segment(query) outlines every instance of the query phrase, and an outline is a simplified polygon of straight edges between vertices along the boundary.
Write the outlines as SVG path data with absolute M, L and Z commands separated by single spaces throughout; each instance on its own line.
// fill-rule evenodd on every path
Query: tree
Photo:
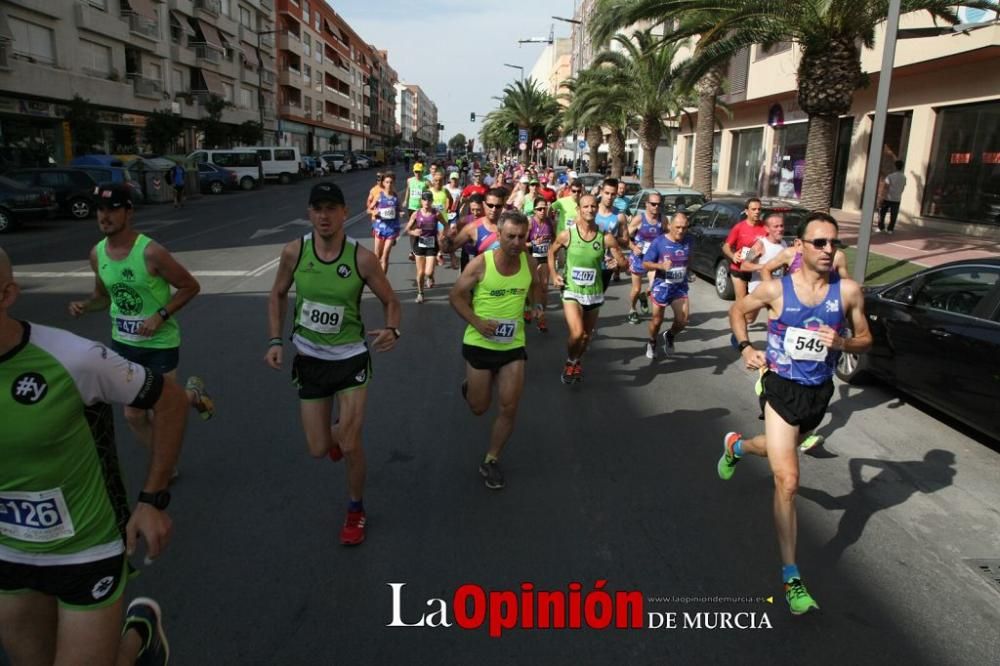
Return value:
M 802 189 L 801 204 L 811 209 L 828 210 L 832 191 L 837 118 L 849 112 L 855 91 L 868 83 L 861 69 L 861 47 L 874 48 L 876 28 L 886 20 L 889 0 L 803 0 L 781 4 L 772 0 L 728 0 L 724 4 L 713 0 L 601 0 L 602 5 L 632 6 L 628 15 L 632 20 L 645 19 L 669 24 L 674 19 L 681 21 L 693 12 L 714 12 L 712 29 L 701 33 L 698 48 L 686 68 L 686 80 L 695 80 L 726 63 L 742 49 L 758 43 L 766 48 L 782 41 L 792 41 L 801 48 L 797 74 L 798 104 L 809 118 L 805 172 Z M 957 6 L 996 9 L 988 0 L 901 0 L 902 13 L 925 11 L 935 19 L 953 25 L 959 22 Z
M 232 138 L 241 145 L 248 146 L 259 145 L 263 138 L 263 126 L 257 121 L 248 120 L 237 126 L 232 131 Z
M 231 126 L 221 121 L 222 112 L 233 105 L 220 97 L 213 94 L 204 103 L 204 107 L 208 115 L 198 121 L 197 126 L 203 134 L 203 143 L 206 148 L 226 147 L 231 141 L 232 130 Z
M 635 31 L 631 36 L 617 35 L 611 41 L 619 46 L 617 50 L 608 49 L 596 55 L 593 66 L 607 66 L 614 78 L 616 89 L 628 102 L 633 122 L 637 125 L 640 144 L 643 150 L 641 183 L 643 187 L 652 188 L 654 183 L 655 152 L 665 131 L 665 119 L 679 115 L 689 95 L 689 89 L 681 85 L 678 68 L 673 64 L 680 46 L 675 43 L 666 43 L 648 28 Z
M 613 177 L 620 178 L 624 171 L 625 135 L 630 120 L 629 101 L 625 96 L 627 91 L 621 90 L 615 74 L 610 68 L 595 66 L 580 72 L 563 86 L 569 91 L 564 97 L 569 103 L 563 114 L 564 127 L 597 127 L 597 133 L 591 132 L 587 138 L 591 154 L 591 163 L 595 165 L 597 147 L 603 138 L 602 127 L 609 129 L 608 142 Z
M 530 78 L 526 81 L 517 81 L 504 88 L 503 106 L 487 115 L 487 119 L 491 118 L 513 130 L 515 140 L 519 129 L 528 129 L 528 144 L 537 137 L 549 142 L 559 135 L 561 108 L 555 97 L 540 88 L 534 79 Z M 521 162 L 527 162 L 528 153 L 526 149 L 521 152 Z M 501 148 L 507 149 L 512 148 L 513 142 Z M 494 133 L 498 139 L 502 134 Z M 484 145 L 486 134 L 484 125 Z
M 91 152 L 104 141 L 104 130 L 100 124 L 96 107 L 88 100 L 75 93 L 68 105 L 64 118 L 69 122 L 73 139 L 73 153 L 78 154 L 85 154 Z
M 467 140 L 464 134 L 458 133 L 451 138 L 448 142 L 448 146 L 452 151 L 457 152 L 463 151 L 467 145 Z
M 144 130 L 145 140 L 151 147 L 154 154 L 164 154 L 170 152 L 183 130 L 183 119 L 178 115 L 166 110 L 156 110 L 148 117 Z

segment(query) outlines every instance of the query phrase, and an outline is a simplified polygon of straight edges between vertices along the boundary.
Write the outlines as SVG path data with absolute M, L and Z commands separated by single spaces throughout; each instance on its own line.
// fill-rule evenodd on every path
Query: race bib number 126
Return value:
M 23 541 L 43 543 L 74 536 L 75 532 L 61 489 L 56 489 L 37 492 L 22 492 L 8 491 L 0 492 L 0 534 Z

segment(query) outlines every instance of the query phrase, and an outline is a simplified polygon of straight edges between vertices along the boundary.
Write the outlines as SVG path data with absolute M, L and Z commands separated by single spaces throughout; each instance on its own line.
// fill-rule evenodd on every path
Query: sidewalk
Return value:
M 990 237 L 973 237 L 926 228 L 910 226 L 900 220 L 893 235 L 875 233 L 874 228 L 871 238 L 871 252 L 895 259 L 905 260 L 927 267 L 935 266 L 952 261 L 967 259 L 1000 258 L 1000 228 Z M 829 212 L 840 222 L 840 238 L 850 245 L 858 244 L 860 214 L 833 209 Z

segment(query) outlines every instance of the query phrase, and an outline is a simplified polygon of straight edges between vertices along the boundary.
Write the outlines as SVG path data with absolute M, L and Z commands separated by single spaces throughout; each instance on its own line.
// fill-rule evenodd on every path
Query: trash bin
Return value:
M 170 184 L 168 174 L 166 170 L 154 169 L 141 169 L 140 173 L 146 198 L 146 203 L 150 204 L 161 203 L 173 203 L 173 189 Z

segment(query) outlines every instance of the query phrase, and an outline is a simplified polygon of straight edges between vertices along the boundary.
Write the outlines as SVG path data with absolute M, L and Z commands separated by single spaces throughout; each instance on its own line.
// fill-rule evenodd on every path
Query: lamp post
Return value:
M 552 15 L 552 19 L 571 24 L 573 26 L 571 32 L 571 74 L 575 74 L 577 69 L 578 62 L 577 57 L 576 44 L 577 26 L 582 25 L 582 21 L 574 19 L 556 16 Z M 578 158 L 578 144 L 576 132 L 573 132 L 573 145 L 574 155 L 573 166 L 575 169 Z M 574 12 L 576 3 L 574 1 Z
M 261 39 L 263 35 L 272 34 L 276 34 L 280 31 L 276 30 L 260 31 L 256 32 L 257 40 L 258 70 L 258 99 L 259 115 L 263 141 L 264 121 L 264 109 L 263 80 L 263 59 L 261 53 L 261 48 L 262 44 Z
M 504 63 L 504 66 L 507 67 L 516 69 L 520 70 L 520 79 L 523 83 L 524 79 L 524 67 L 512 64 Z

